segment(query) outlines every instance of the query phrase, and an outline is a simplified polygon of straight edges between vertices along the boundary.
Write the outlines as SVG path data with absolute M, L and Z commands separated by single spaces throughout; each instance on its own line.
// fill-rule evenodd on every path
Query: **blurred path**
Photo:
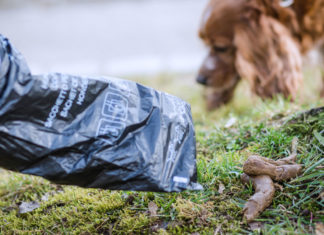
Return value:
M 39 73 L 51 71 L 93 75 L 106 74 L 117 76 L 152 74 L 163 72 L 196 72 L 204 54 L 204 47 L 198 38 L 197 33 L 201 15 L 208 0 L 181 0 L 139 1 L 121 1 L 74 4 L 65 4 L 48 7 L 43 6 L 35 7 L 24 7 L 13 9 L 0 9 L 0 32 L 9 38 L 23 54 L 27 59 L 34 73 Z

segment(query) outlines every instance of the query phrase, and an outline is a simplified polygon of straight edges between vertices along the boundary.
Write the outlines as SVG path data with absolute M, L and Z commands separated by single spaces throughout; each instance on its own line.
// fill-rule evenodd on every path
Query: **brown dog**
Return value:
M 211 93 L 206 95 L 208 109 L 213 109 L 231 100 L 236 86 L 241 78 L 248 81 L 253 92 L 263 98 L 271 97 L 275 94 L 280 93 L 293 100 L 302 81 L 302 55 L 320 43 L 324 35 L 324 0 L 211 0 L 204 13 L 199 33 L 200 37 L 210 49 L 210 51 L 199 72 L 197 82 L 211 88 Z

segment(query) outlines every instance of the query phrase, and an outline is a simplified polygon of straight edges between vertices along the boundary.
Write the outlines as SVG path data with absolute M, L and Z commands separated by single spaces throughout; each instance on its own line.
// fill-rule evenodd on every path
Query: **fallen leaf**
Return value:
M 157 221 L 156 223 L 152 225 L 150 229 L 153 234 L 157 233 L 161 235 L 165 234 L 169 234 L 166 231 L 166 230 L 168 226 L 169 222 L 165 221 Z
M 150 202 L 148 205 L 149 212 L 151 217 L 153 217 L 157 216 L 157 213 L 158 207 L 154 202 Z
M 38 202 L 34 201 L 32 202 L 22 202 L 19 207 L 19 214 L 23 214 L 26 213 L 31 212 L 40 207 L 40 204 Z
M 219 194 L 223 194 L 224 190 L 225 190 L 225 186 L 221 183 L 220 182 L 218 192 Z
M 221 225 L 219 225 L 216 229 L 214 233 L 214 235 L 216 235 L 220 234 L 221 229 Z
M 262 227 L 262 226 L 261 222 L 253 222 L 249 223 L 249 226 L 252 231 L 260 231 Z
M 319 198 L 322 200 L 324 200 L 324 192 L 322 192 L 321 194 L 320 192 Z
M 322 223 L 317 223 L 316 226 L 316 232 L 315 230 L 316 235 L 324 235 L 324 224 Z
M 126 200 L 125 203 L 128 204 L 132 205 L 135 199 L 135 197 L 132 193 L 131 195 L 123 194 L 122 197 Z
M 292 154 L 297 154 L 298 142 L 298 137 L 294 137 L 292 141 Z
M 233 117 L 229 119 L 225 125 L 225 128 L 229 128 L 235 124 L 237 120 L 237 119 Z

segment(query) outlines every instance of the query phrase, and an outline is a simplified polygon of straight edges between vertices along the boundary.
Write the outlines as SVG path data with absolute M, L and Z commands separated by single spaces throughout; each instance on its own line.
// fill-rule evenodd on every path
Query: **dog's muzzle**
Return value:
M 207 85 L 207 77 L 206 76 L 198 75 L 198 77 L 196 79 L 197 83 L 201 84 L 202 85 Z

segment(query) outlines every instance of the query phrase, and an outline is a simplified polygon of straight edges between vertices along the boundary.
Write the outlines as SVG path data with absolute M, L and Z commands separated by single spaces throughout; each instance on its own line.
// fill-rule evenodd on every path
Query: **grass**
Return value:
M 318 76 L 309 69 L 305 73 L 310 81 L 305 81 L 305 88 L 299 99 L 294 104 L 280 97 L 271 100 L 263 101 L 251 95 L 246 84 L 241 84 L 233 101 L 215 112 L 208 113 L 204 110 L 203 101 L 200 95 L 202 91 L 188 76 L 172 75 L 163 75 L 153 78 L 134 79 L 152 87 L 177 95 L 191 103 L 195 122 L 197 142 L 197 164 L 199 181 L 204 187 L 204 191 L 176 193 L 150 193 L 101 190 L 56 185 L 40 178 L 4 171 L 0 171 L 0 234 L 207 234 L 221 233 L 226 234 L 314 234 L 316 224 L 324 220 L 324 203 L 323 199 L 324 185 L 324 112 L 306 114 L 301 112 L 324 104 L 316 94 L 319 81 Z M 258 219 L 257 230 L 252 231 L 251 227 L 242 220 L 242 209 L 246 201 L 253 193 L 252 186 L 243 186 L 239 178 L 242 171 L 242 164 L 251 152 L 275 159 L 287 156 L 291 153 L 291 142 L 296 135 L 299 139 L 298 150 L 298 162 L 304 165 L 303 173 L 300 177 L 281 184 L 277 188 L 273 204 L 264 211 Z M 18 206 L 23 202 L 39 201 L 40 206 L 37 210 L 24 214 L 18 214 Z M 225 127 L 229 120 L 235 123 L 230 127 Z M 42 200 L 45 194 L 47 200 Z

